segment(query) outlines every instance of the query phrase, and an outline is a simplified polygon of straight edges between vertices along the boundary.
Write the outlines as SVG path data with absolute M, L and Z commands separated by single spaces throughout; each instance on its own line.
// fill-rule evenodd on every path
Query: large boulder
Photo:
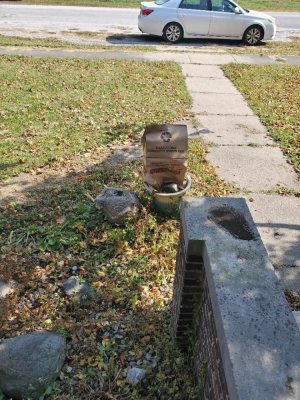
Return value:
M 116 188 L 108 187 L 103 190 L 96 198 L 96 208 L 102 209 L 108 220 L 112 223 L 118 225 L 123 225 L 127 220 L 131 220 L 136 219 L 139 213 L 140 204 L 134 192 L 127 190 Z
M 44 331 L 37 331 L 1 341 L 0 342 L 0 390 L 7 396 L 17 400 L 20 400 L 25 398 L 38 399 L 55 380 L 64 362 L 66 344 L 65 339 L 61 334 Z

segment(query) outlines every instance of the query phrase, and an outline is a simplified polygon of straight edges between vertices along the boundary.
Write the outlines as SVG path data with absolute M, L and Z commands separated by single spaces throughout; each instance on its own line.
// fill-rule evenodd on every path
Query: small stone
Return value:
M 135 194 L 131 191 L 125 190 L 118 188 L 114 188 L 110 187 L 105 189 L 97 196 L 96 201 L 96 208 L 102 209 L 108 220 L 112 223 L 118 225 L 122 225 L 128 220 L 132 220 L 136 219 L 139 213 L 140 204 Z
M 151 361 L 152 360 L 152 356 L 151 353 L 146 353 L 145 358 L 147 361 Z
M 91 298 L 94 294 L 93 290 L 88 284 L 84 282 L 80 282 L 79 278 L 73 276 L 69 278 L 68 279 L 68 280 L 63 283 L 62 288 L 67 296 L 72 297 L 72 296 L 78 299 L 85 298 Z
M 73 273 L 75 273 L 77 270 L 78 268 L 75 264 L 73 267 L 72 265 L 72 269 L 71 267 Z
M 114 338 L 121 339 L 123 338 L 123 335 L 118 334 L 114 336 L 116 337 Z
M 17 287 L 17 283 L 15 281 L 11 280 L 7 282 L 0 280 L 0 298 L 4 298 L 8 295 L 14 292 L 15 288 Z
M 146 374 L 146 370 L 145 369 L 133 367 L 134 368 L 129 368 L 129 369 L 127 373 L 127 382 L 132 385 L 136 385 L 144 378 Z

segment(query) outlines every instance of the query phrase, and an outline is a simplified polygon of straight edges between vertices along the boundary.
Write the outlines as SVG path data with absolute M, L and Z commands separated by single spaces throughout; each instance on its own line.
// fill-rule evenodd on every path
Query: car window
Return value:
M 154 4 L 161 5 L 162 5 L 170 1 L 171 0 L 158 0 L 154 2 L 156 3 Z
M 212 11 L 228 12 L 233 13 L 234 13 L 235 7 L 237 7 L 230 2 L 231 1 L 225 0 L 211 0 L 212 7 Z
M 204 10 L 208 10 L 208 0 L 182 0 L 181 4 L 180 4 L 179 8 L 187 9 Z

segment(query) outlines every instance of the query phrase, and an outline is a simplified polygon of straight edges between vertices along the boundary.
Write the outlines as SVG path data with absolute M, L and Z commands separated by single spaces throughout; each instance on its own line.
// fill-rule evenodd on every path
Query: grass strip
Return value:
M 0 139 L 0 179 L 5 179 L 23 172 L 67 159 L 79 153 L 83 153 L 96 146 L 106 146 L 112 143 L 122 144 L 130 140 L 137 140 L 145 124 L 169 122 L 182 119 L 187 113 L 187 108 L 191 103 L 180 68 L 177 64 L 169 62 L 139 62 L 120 60 L 104 60 L 94 61 L 71 59 L 56 59 L 16 57 L 5 57 L 0 58 L 0 85 L 2 89 L 0 95 L 1 110 Z
M 121 45 L 115 44 L 111 45 L 99 44 L 93 44 L 75 43 L 61 39 L 51 38 L 28 38 L 24 37 L 12 36 L 0 35 L 0 46 L 9 47 L 35 47 L 42 48 L 65 49 L 99 50 L 114 50 L 122 51 L 126 50 L 135 51 L 156 51 L 155 47 L 151 46 L 143 45 Z M 78 33 L 71 35 L 80 37 L 98 39 L 99 35 L 97 33 L 89 32 L 85 32 L 81 34 Z M 122 40 L 122 36 L 118 35 L 114 35 L 116 42 L 118 39 Z M 103 38 L 103 34 L 99 36 Z
M 283 151 L 293 165 L 296 171 L 300 172 L 300 122 L 299 118 L 300 100 L 300 68 L 297 66 L 267 66 L 235 65 L 234 64 L 223 66 L 224 72 L 234 83 L 238 89 L 245 97 L 252 109 L 260 118 L 262 122 L 267 128 L 273 139 L 278 142 Z
M 277 56 L 293 55 L 300 56 L 300 37 L 291 37 L 289 41 L 282 42 L 270 41 L 261 43 L 259 46 L 250 46 L 252 47 L 240 45 L 237 47 L 228 49 L 228 52 L 232 54 L 244 54 L 249 55 L 247 54 L 268 55 L 279 55 Z
M 44 4 L 67 5 L 83 6 L 106 7 L 140 7 L 140 0 L 23 0 L 21 4 Z M 299 0 L 288 0 L 284 1 L 276 0 L 240 0 L 239 5 L 245 8 L 257 10 L 290 11 L 299 11 L 300 7 Z
M 145 45 L 105 45 L 72 43 L 61 39 L 46 39 L 28 38 L 0 35 L 0 46 L 7 47 L 54 48 L 52 49 L 73 49 L 92 50 L 145 51 L 150 52 L 157 51 L 156 45 Z M 237 42 L 232 48 L 223 48 L 226 42 L 205 41 L 205 43 L 209 48 L 210 52 L 212 48 L 224 50 L 229 53 L 234 54 L 240 54 L 275 55 L 281 56 L 290 55 L 300 55 L 300 37 L 291 37 L 290 41 L 282 42 L 269 41 L 261 43 L 259 46 L 245 46 Z M 90 32 L 86 32 L 74 35 L 80 37 L 97 39 L 97 34 Z M 206 50 L 203 46 L 203 39 L 199 42 L 195 41 L 192 50 Z M 127 35 L 115 35 L 121 41 Z M 163 46 L 164 42 L 159 41 L 157 45 Z M 168 51 L 170 50 L 170 46 L 166 43 L 165 45 Z M 184 52 L 184 50 L 176 49 L 176 52 Z
M 300 4 L 299 0 L 287 0 L 283 2 L 284 1 L 276 0 L 241 0 L 237 2 L 241 6 L 245 8 L 253 10 L 266 11 L 290 11 L 290 12 L 294 11 L 299 12 L 300 10 Z

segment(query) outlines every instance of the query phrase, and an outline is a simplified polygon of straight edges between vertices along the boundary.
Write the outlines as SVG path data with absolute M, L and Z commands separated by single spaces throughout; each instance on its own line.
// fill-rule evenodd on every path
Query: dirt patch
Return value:
M 96 148 L 91 151 L 68 160 L 31 171 L 27 173 L 22 173 L 18 176 L 0 184 L 0 206 L 3 206 L 9 202 L 21 203 L 30 201 L 30 194 L 34 191 L 42 191 L 54 187 L 63 185 L 66 180 L 75 180 L 97 169 L 103 162 L 107 163 L 116 164 L 122 162 L 138 159 L 140 156 L 139 146 L 136 144 L 132 144 L 125 146 L 109 146 L 106 148 Z

